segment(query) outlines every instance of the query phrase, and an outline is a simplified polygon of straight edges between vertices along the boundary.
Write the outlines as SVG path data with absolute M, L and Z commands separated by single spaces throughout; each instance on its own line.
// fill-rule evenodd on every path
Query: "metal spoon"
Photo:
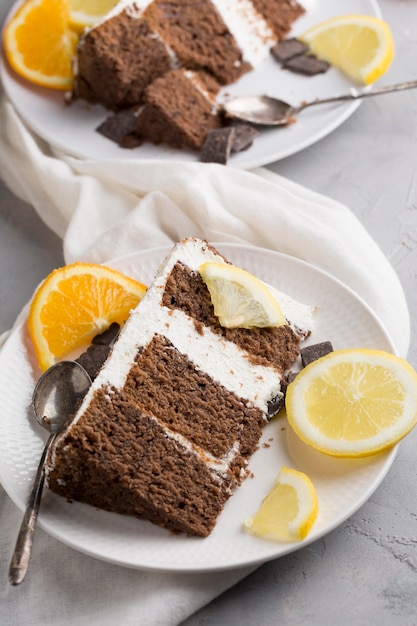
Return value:
M 83 398 L 91 384 L 91 379 L 83 367 L 74 361 L 62 361 L 48 369 L 39 379 L 35 387 L 32 398 L 32 406 L 37 422 L 49 430 L 50 434 L 43 451 L 39 464 L 20 529 L 9 570 L 9 580 L 12 585 L 17 585 L 23 582 L 28 568 L 45 476 L 45 461 L 49 450 L 57 434 L 62 431 L 75 412 L 79 401 Z
M 258 96 L 246 96 L 233 98 L 222 105 L 225 116 L 260 125 L 266 125 L 273 126 L 286 125 L 295 121 L 295 116 L 306 108 L 317 105 L 341 102 L 361 99 L 367 97 L 371 97 L 387 93 L 411 89 L 417 87 L 417 80 L 376 88 L 372 91 L 358 92 L 355 90 L 343 95 L 321 99 L 317 99 L 309 102 L 303 102 L 298 106 L 292 106 L 285 101 L 264 95 Z

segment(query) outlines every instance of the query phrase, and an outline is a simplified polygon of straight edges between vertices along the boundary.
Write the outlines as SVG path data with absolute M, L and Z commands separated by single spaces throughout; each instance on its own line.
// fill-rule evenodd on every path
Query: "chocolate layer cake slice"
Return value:
M 92 103 L 99 103 L 114 111 L 141 103 L 146 86 L 170 69 L 182 68 L 210 73 L 221 85 L 230 84 L 255 67 L 268 56 L 270 48 L 289 31 L 293 22 L 304 10 L 295 0 L 175 0 L 121 0 L 114 9 L 98 24 L 84 33 L 79 42 L 74 69 L 74 84 L 73 95 Z
M 205 537 L 211 532 L 228 498 L 247 475 L 249 459 L 258 445 L 263 426 L 274 412 L 282 396 L 281 383 L 285 372 L 298 356 L 300 339 L 311 332 L 311 308 L 282 297 L 283 312 L 292 311 L 289 323 L 278 328 L 223 329 L 214 314 L 209 293 L 199 273 L 199 266 L 206 261 L 228 262 L 212 247 L 202 240 L 187 239 L 174 247 L 142 301 L 132 313 L 70 426 L 57 439 L 48 459 L 47 479 L 50 489 L 70 500 L 78 500 L 109 511 L 137 516 L 174 531 Z
M 140 137 L 156 144 L 163 143 L 170 145 L 176 148 L 188 148 L 200 150 L 209 131 L 220 127 L 221 121 L 215 103 L 215 95 L 220 87 L 213 78 L 206 74 L 179 69 L 168 72 L 149 85 L 145 93 L 145 104 L 139 113 L 135 133 Z

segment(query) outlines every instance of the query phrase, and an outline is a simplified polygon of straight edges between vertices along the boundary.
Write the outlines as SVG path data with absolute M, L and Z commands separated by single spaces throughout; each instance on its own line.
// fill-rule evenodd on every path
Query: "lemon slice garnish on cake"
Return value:
M 5 27 L 3 38 L 3 44 L 6 57 L 13 69 L 21 76 L 35 84 L 51 88 L 66 90 L 72 87 L 73 76 L 72 61 L 78 40 L 78 36 L 69 26 L 70 15 L 69 10 L 69 0 L 26 0 L 12 17 Z
M 337 457 L 362 457 L 375 454 L 389 449 L 402 439 L 417 424 L 417 373 L 407 361 L 384 351 L 365 349 L 349 349 L 335 351 L 307 365 L 287 388 L 286 401 L 286 410 L 289 423 L 301 440 L 322 452 Z
M 283 325 L 286 321 L 279 303 L 264 283 L 245 270 L 230 264 L 215 262 L 206 262 L 200 266 L 199 271 L 209 290 L 215 313 L 223 327 L 230 328 L 275 327 Z
M 30 307 L 28 318 L 28 329 L 39 365 L 43 371 L 74 350 L 90 342 L 94 336 L 107 330 L 113 322 L 123 323 L 145 294 L 146 288 L 143 284 L 109 267 L 85 263 L 75 263 L 55 270 L 46 278 L 36 291 Z
M 392 35 L 389 25 L 384 21 L 376 17 L 365 15 L 344 15 L 327 20 L 314 26 L 298 37 L 308 45 L 312 53 L 340 69 L 352 79 L 362 84 L 368 84 L 372 83 L 388 70 L 394 56 L 394 44 Z
M 118 0 L 70 0 L 70 23 L 72 28 L 78 32 L 82 32 L 86 28 L 90 28 L 102 19 L 118 2 Z
M 311 480 L 305 473 L 286 467 L 282 467 L 275 480 L 273 488 L 266 496 L 254 516 L 244 521 L 243 526 L 250 533 L 265 539 L 279 541 L 299 541 L 304 539 L 310 531 L 317 517 L 319 507 L 317 493 Z

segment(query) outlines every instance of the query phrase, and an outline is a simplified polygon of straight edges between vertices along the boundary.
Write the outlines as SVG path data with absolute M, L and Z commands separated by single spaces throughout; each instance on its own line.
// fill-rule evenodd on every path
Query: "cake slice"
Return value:
M 163 143 L 170 145 L 176 148 L 188 148 L 200 150 L 209 131 L 220 127 L 221 121 L 215 102 L 215 95 L 220 87 L 210 75 L 181 69 L 169 71 L 147 87 L 144 98 L 145 104 L 139 113 L 135 133 L 141 138 L 156 144 Z
M 199 273 L 199 268 L 205 261 L 228 262 L 206 241 L 190 238 L 176 245 L 163 264 L 143 299 L 131 315 L 71 424 L 56 440 L 47 460 L 47 483 L 52 490 L 70 500 L 78 500 L 102 509 L 143 518 L 173 531 L 204 537 L 212 531 L 227 500 L 247 475 L 249 459 L 257 447 L 264 425 L 276 411 L 282 397 L 281 381 L 285 381 L 285 373 L 298 356 L 300 340 L 310 333 L 312 326 L 312 309 L 278 293 L 284 314 L 292 313 L 288 324 L 276 328 L 228 329 L 221 327 L 215 315 L 208 290 Z
M 73 96 L 94 103 L 98 103 L 114 111 L 140 104 L 147 85 L 170 69 L 182 68 L 209 73 L 221 85 L 230 84 L 261 63 L 278 40 L 289 32 L 293 21 L 305 10 L 294 0 L 181 0 L 120 0 L 114 9 L 99 23 L 84 33 L 78 45 L 74 67 L 74 81 Z
M 117 11 L 95 27 L 87 31 L 80 39 L 75 60 L 73 97 L 82 99 L 93 104 L 99 103 L 108 109 L 115 111 L 128 108 L 141 102 L 146 88 L 153 80 L 172 68 L 174 63 L 171 51 L 145 19 L 140 17 L 140 11 L 133 2 L 124 9 Z

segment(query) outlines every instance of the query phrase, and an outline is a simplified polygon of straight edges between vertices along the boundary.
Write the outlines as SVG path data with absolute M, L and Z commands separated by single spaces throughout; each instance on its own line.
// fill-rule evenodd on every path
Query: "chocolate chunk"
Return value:
M 96 131 L 113 141 L 117 143 L 120 143 L 126 135 L 133 133 L 137 125 L 138 118 L 134 110 L 130 109 L 127 109 L 111 115 L 104 120 L 97 128 Z
M 310 363 L 327 354 L 333 351 L 333 347 L 330 341 L 326 341 L 302 348 L 300 351 L 301 360 L 304 367 Z
M 94 380 L 98 373 L 111 351 L 111 347 L 107 345 L 95 345 L 93 344 L 82 354 L 76 360 L 87 372 L 92 380 Z
M 275 397 L 268 401 L 267 406 L 267 419 L 269 420 L 273 418 L 284 406 L 285 402 L 285 392 L 284 395 L 280 397 Z
M 301 55 L 308 51 L 308 46 L 296 38 L 290 38 L 277 43 L 271 50 L 272 55 L 279 61 L 284 62 L 296 56 Z
M 288 385 L 294 380 L 298 373 L 290 371 L 284 377 L 281 382 L 281 390 L 283 394 L 282 397 L 276 397 L 267 402 L 267 416 L 268 420 L 278 414 L 280 410 L 284 407 L 285 403 L 286 393 Z
M 239 152 L 248 149 L 252 144 L 254 140 L 260 133 L 253 127 L 249 125 L 245 124 L 237 124 L 233 126 L 235 131 L 234 136 L 232 147 L 232 152 Z
M 118 334 L 120 329 L 120 325 L 114 321 L 107 330 L 100 334 L 95 336 L 92 341 L 92 344 L 97 345 L 102 345 L 111 346 Z
M 210 163 L 211 162 L 215 163 L 226 164 L 230 155 L 234 140 L 235 134 L 235 127 L 224 127 L 226 128 L 215 129 L 208 132 L 202 148 L 200 161 Z
M 330 64 L 325 61 L 319 59 L 313 55 L 301 55 L 292 58 L 285 62 L 284 61 L 283 67 L 297 73 L 300 73 L 305 75 L 312 76 L 317 74 L 326 72 L 329 68 Z

